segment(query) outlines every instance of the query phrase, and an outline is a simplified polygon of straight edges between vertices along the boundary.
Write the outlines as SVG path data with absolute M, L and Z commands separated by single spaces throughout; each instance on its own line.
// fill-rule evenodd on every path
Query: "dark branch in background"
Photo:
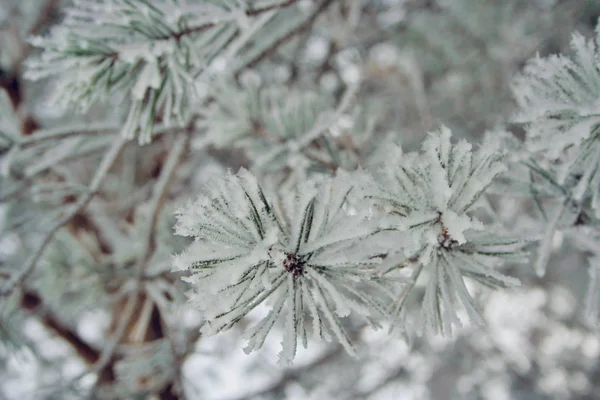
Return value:
M 184 156 L 188 146 L 191 134 L 191 127 L 187 132 L 179 134 L 171 150 L 168 158 L 161 172 L 159 179 L 154 190 L 150 205 L 150 220 L 146 232 L 147 232 L 144 244 L 144 249 L 143 256 L 139 258 L 136 268 L 137 277 L 139 283 L 143 278 L 148 262 L 155 250 L 156 244 L 155 233 L 159 215 L 167 195 L 168 189 L 174 178 L 175 170 Z M 190 126 L 194 125 L 191 122 Z
M 314 360 L 302 366 L 290 368 L 284 371 L 280 378 L 264 388 L 248 394 L 228 399 L 229 400 L 242 400 L 259 399 L 278 398 L 283 395 L 286 388 L 289 384 L 300 381 L 308 374 L 313 374 L 317 371 L 319 367 L 328 365 L 329 363 L 338 358 L 347 356 L 342 346 L 336 345 L 333 349 L 326 351 Z M 362 324 L 349 332 L 350 339 L 354 341 L 358 339 L 362 330 L 368 326 Z
M 16 38 L 21 46 L 22 50 L 20 55 L 7 70 L 0 69 L 0 88 L 5 89 L 16 111 L 23 102 L 23 97 L 21 81 L 22 67 L 24 61 L 31 51 L 31 46 L 20 38 Z M 52 22 L 56 15 L 56 11 L 61 0 L 47 0 L 45 4 L 41 9 L 37 19 L 24 36 L 36 35 Z M 37 121 L 29 115 L 25 115 L 20 118 L 21 122 L 21 129 L 24 135 L 28 135 L 38 129 L 39 125 Z
M 326 352 L 313 361 L 303 366 L 289 369 L 284 372 L 280 379 L 265 388 L 252 393 L 246 394 L 240 397 L 232 398 L 228 400 L 248 400 L 258 398 L 268 398 L 281 396 L 284 392 L 285 388 L 290 384 L 298 381 L 307 373 L 312 371 L 320 366 L 328 364 L 328 363 L 344 353 L 342 346 L 336 346 L 334 349 Z
M 52 19 L 56 17 L 59 4 L 60 4 L 60 0 L 47 0 L 45 5 L 40 11 L 39 16 L 36 22 L 32 25 L 27 34 L 27 36 L 39 34 L 44 28 L 52 22 Z M 24 55 L 23 59 L 27 57 L 28 53 Z M 27 48 L 30 49 L 30 47 Z
M 14 109 L 16 109 L 22 100 L 21 87 L 19 78 L 13 73 L 0 68 L 0 88 L 5 90 L 8 95 Z
M 128 333 L 135 329 L 138 321 L 134 317 L 139 314 L 139 306 L 150 299 L 143 292 L 143 280 L 148 264 L 151 259 L 156 247 L 155 239 L 156 224 L 168 193 L 168 189 L 175 178 L 175 172 L 186 153 L 192 131 L 191 127 L 178 135 L 161 170 L 158 182 L 157 182 L 150 200 L 150 218 L 145 229 L 146 235 L 143 248 L 134 267 L 135 279 L 135 287 L 129 298 L 123 305 L 119 305 L 113 313 L 113 336 L 107 345 L 103 348 L 102 353 L 95 364 L 89 370 L 78 376 L 75 381 L 89 373 L 99 372 L 98 384 L 114 382 L 116 358 L 115 354 L 119 345 L 124 341 Z M 165 337 L 160 321 L 160 315 L 155 305 L 153 305 L 152 316 L 145 332 L 143 340 L 149 341 Z M 165 399 L 174 399 L 178 398 L 171 384 L 161 392 L 161 397 Z
M 32 292 L 25 292 L 21 299 L 21 307 L 25 310 L 32 312 L 44 325 L 48 329 L 67 342 L 86 363 L 91 364 L 97 361 L 99 357 L 99 351 L 94 348 L 79 337 L 77 333 L 69 327 L 65 325 L 59 320 L 43 305 L 42 300 L 38 295 Z
M 290 40 L 299 33 L 310 27 L 316 21 L 317 17 L 329 7 L 335 0 L 324 0 L 311 14 L 308 18 L 286 34 L 277 40 L 268 48 L 259 54 L 253 59 L 241 66 L 236 73 L 237 76 L 244 68 L 252 68 L 258 64 L 261 61 L 272 54 L 279 47 Z
M 155 39 L 161 39 L 165 40 L 170 39 L 174 39 L 178 41 L 184 36 L 202 32 L 213 27 L 217 25 L 215 22 L 206 24 L 194 27 L 190 27 L 178 32 L 168 35 L 163 36 Z M 256 16 L 269 11 L 288 7 L 292 5 L 299 0 L 289 0 L 278 4 L 267 6 L 262 8 L 246 10 L 245 13 L 246 16 Z

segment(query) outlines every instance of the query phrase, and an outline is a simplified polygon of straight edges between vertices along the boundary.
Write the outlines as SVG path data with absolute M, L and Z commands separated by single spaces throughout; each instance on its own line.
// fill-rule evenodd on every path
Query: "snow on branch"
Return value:
M 354 188 L 351 175 L 340 173 L 336 178 L 319 182 L 311 181 L 276 199 L 265 194 L 253 175 L 243 169 L 237 174 L 209 183 L 198 199 L 179 210 L 176 234 L 194 237 L 195 241 L 187 250 L 174 258 L 174 270 L 190 270 L 193 274 L 186 278 L 195 288 L 189 299 L 204 311 L 207 322 L 201 332 L 211 334 L 230 328 L 260 304 L 271 301 L 269 314 L 246 332 L 248 340 L 247 352 L 260 348 L 278 320 L 283 323 L 282 362 L 292 362 L 299 340 L 306 348 L 308 335 L 308 321 L 312 319 L 312 334 L 326 340 L 337 339 L 350 354 L 355 353 L 341 320 L 352 312 L 375 321 L 387 315 L 386 304 L 381 297 L 387 293 L 372 276 L 373 267 L 379 260 L 381 249 L 372 242 L 379 229 L 365 211 L 348 206 Z
M 451 334 L 453 325 L 462 325 L 456 314 L 453 299 L 460 300 L 470 319 L 479 324 L 484 323 L 465 285 L 463 278 L 468 277 L 490 287 L 511 287 L 519 284 L 518 280 L 505 276 L 494 269 L 502 260 L 523 261 L 527 255 L 520 250 L 524 243 L 518 239 L 496 236 L 484 230 L 483 224 L 469 213 L 473 210 L 477 201 L 495 177 L 504 171 L 505 167 L 500 161 L 500 154 L 485 148 L 473 151 L 471 145 L 464 140 L 452 145 L 450 129 L 444 127 L 438 132 L 432 133 L 424 143 L 422 152 L 403 154 L 398 150 L 396 159 L 390 159 L 376 177 L 377 185 L 365 195 L 374 200 L 389 216 L 388 226 L 408 233 L 406 240 L 401 246 L 406 254 L 415 262 L 422 264 L 429 275 L 423 305 L 424 325 L 435 333 Z
M 255 8 L 244 3 L 217 0 L 203 1 L 108 0 L 101 2 L 93 0 L 79 0 L 71 7 L 66 9 L 66 15 L 61 24 L 53 28 L 47 36 L 32 38 L 32 44 L 44 50 L 39 57 L 29 59 L 26 76 L 34 80 L 52 77 L 58 78 L 52 103 L 64 106 L 74 106 L 84 112 L 96 101 L 105 102 L 116 95 L 131 100 L 122 132 L 128 138 L 138 137 L 140 143 L 150 143 L 154 123 L 159 117 L 167 124 L 184 125 L 193 109 L 194 100 L 198 97 L 195 87 L 197 77 L 208 69 L 217 56 L 230 45 L 241 48 L 279 9 L 293 5 L 291 1 Z
M 572 199 L 579 202 L 591 197 L 591 205 L 597 216 L 600 216 L 600 175 L 598 171 L 600 164 L 600 114 L 598 110 L 600 103 L 600 72 L 598 65 L 600 38 L 600 31 L 597 27 L 596 39 L 587 41 L 582 35 L 575 33 L 572 39 L 573 56 L 555 55 L 545 58 L 538 57 L 530 61 L 522 76 L 516 79 L 514 85 L 515 95 L 520 107 L 520 113 L 515 120 L 526 123 L 527 133 L 526 144 L 529 150 L 557 164 L 552 170 L 557 176 L 560 184 L 569 183 Z

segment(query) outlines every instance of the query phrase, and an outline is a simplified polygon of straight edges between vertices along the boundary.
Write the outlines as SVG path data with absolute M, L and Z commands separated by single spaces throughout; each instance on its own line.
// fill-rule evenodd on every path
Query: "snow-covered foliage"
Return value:
M 571 42 L 572 55 L 554 55 L 545 58 L 537 57 L 529 62 L 523 74 L 515 80 L 514 89 L 520 108 L 517 120 L 526 124 L 527 136 L 524 144 L 530 153 L 530 158 L 524 162 L 536 178 L 530 187 L 531 193 L 535 193 L 535 201 L 547 222 L 545 232 L 538 251 L 538 259 L 535 266 L 538 275 L 544 275 L 552 250 L 552 244 L 557 233 L 565 232 L 581 247 L 592 253 L 589 259 L 589 278 L 585 307 L 587 319 L 595 325 L 598 321 L 598 288 L 597 267 L 598 247 L 594 242 L 598 232 L 600 212 L 600 117 L 597 111 L 600 104 L 600 71 L 598 64 L 600 53 L 600 24 L 595 31 L 595 40 L 588 40 L 579 33 L 573 34 Z M 538 195 L 552 202 L 552 211 L 546 213 Z
M 528 255 L 520 250 L 525 242 L 516 237 L 501 237 L 485 231 L 482 223 L 468 214 L 495 177 L 506 169 L 496 152 L 481 148 L 473 152 L 470 144 L 463 140 L 453 146 L 450 129 L 444 127 L 425 140 L 422 153 L 402 154 L 398 148 L 398 159 L 390 158 L 382 170 L 375 188 L 364 174 L 338 176 L 325 184 L 317 185 L 311 181 L 270 201 L 252 174 L 244 170 L 223 180 L 211 182 L 196 201 L 178 211 L 177 234 L 194 237 L 196 241 L 174 261 L 174 270 L 191 270 L 193 274 L 187 280 L 195 286 L 189 299 L 202 309 L 207 320 L 202 332 L 213 333 L 228 329 L 268 298 L 275 299 L 268 315 L 248 333 L 250 350 L 260 347 L 278 318 L 286 321 L 282 353 L 285 361 L 291 361 L 296 351 L 295 345 L 300 339 L 306 345 L 305 312 L 309 311 L 315 332 L 326 338 L 332 334 L 352 353 L 351 346 L 337 318 L 346 316 L 353 310 L 367 317 L 386 318 L 391 302 L 371 297 L 374 292 L 388 293 L 385 287 L 375 285 L 375 263 L 379 255 L 392 258 L 392 254 L 402 250 L 411 262 L 421 264 L 429 277 L 423 301 L 423 325 L 433 332 L 451 334 L 453 325 L 462 325 L 456 313 L 453 299 L 457 298 L 467 311 L 469 318 L 482 326 L 484 322 L 462 278 L 469 277 L 490 287 L 518 287 L 519 281 L 494 270 L 503 261 L 526 261 Z M 372 245 L 374 235 L 391 229 L 409 232 L 406 240 L 393 249 L 382 237 L 377 248 Z M 384 212 L 381 218 L 375 217 L 367 203 L 352 204 L 353 194 L 360 190 Z M 401 311 L 403 294 L 396 306 L 396 314 Z M 385 284 L 392 287 L 395 281 L 391 280 Z
M 600 166 L 600 115 L 597 110 L 600 105 L 600 71 L 598 67 L 600 39 L 600 30 L 596 29 L 596 40 L 588 40 L 580 34 L 574 34 L 571 43 L 573 56 L 555 55 L 545 58 L 538 57 L 530 61 L 521 77 L 516 80 L 514 85 L 521 112 L 518 121 L 527 123 L 527 139 L 526 144 L 531 152 L 542 154 L 544 158 L 556 163 L 551 172 L 556 173 L 558 182 L 567 186 L 574 200 L 580 202 L 590 198 L 592 210 L 600 217 L 600 174 L 598 170 Z
M 367 194 L 384 210 L 396 218 L 390 219 L 389 224 L 399 230 L 408 232 L 406 243 L 401 243 L 401 248 L 413 263 L 422 264 L 429 275 L 423 305 L 424 325 L 434 332 L 451 334 L 451 324 L 461 324 L 454 310 L 453 296 L 460 300 L 472 320 L 481 325 L 483 321 L 464 283 L 463 276 L 472 278 L 486 285 L 494 287 L 514 287 L 519 282 L 494 270 L 503 259 L 517 261 L 526 259 L 526 255 L 518 250 L 523 244 L 516 237 L 499 237 L 484 229 L 483 223 L 470 214 L 478 200 L 495 177 L 507 169 L 500 161 L 500 154 L 481 147 L 473 152 L 471 144 L 462 139 L 456 144 L 451 144 L 451 131 L 443 126 L 440 131 L 430 134 L 423 145 L 422 152 L 403 154 L 398 147 L 395 157 L 389 159 L 377 177 L 377 187 L 373 194 Z
M 352 170 L 361 165 L 372 165 L 380 148 L 385 145 L 386 136 L 377 131 L 382 107 L 378 104 L 352 105 L 342 100 L 338 105 L 338 112 L 333 115 L 331 110 L 336 108 L 335 100 L 329 91 L 299 90 L 289 89 L 273 83 L 262 83 L 259 74 L 249 73 L 240 77 L 241 84 L 237 85 L 227 82 L 216 82 L 214 92 L 215 102 L 208 107 L 204 120 L 198 124 L 207 130 L 207 135 L 202 141 L 209 141 L 218 148 L 231 147 L 242 149 L 252 169 L 262 175 L 277 175 L 286 170 L 295 172 L 295 183 L 300 182 L 315 174 L 330 174 L 341 168 Z M 311 140 L 306 140 L 306 135 L 312 135 Z
M 200 1 L 170 0 L 161 2 L 145 0 L 112 0 L 101 2 L 93 0 L 77 0 L 66 12 L 65 19 L 46 36 L 33 38 L 32 44 L 44 50 L 40 56 L 29 60 L 27 76 L 31 79 L 57 77 L 55 96 L 48 102 L 66 106 L 73 106 L 84 112 L 96 101 L 108 101 L 117 94 L 124 94 L 131 99 L 122 131 L 128 139 L 138 135 L 140 143 L 149 143 L 152 138 L 152 128 L 157 118 L 180 125 L 186 124 L 197 97 L 196 85 L 198 77 L 211 68 L 217 57 L 229 46 L 234 52 L 245 44 L 238 36 L 249 40 L 251 34 L 262 27 L 277 12 L 276 8 L 268 7 L 261 17 L 252 18 L 261 12 L 245 2 L 233 2 L 221 0 Z
M 345 174 L 322 183 L 309 182 L 280 198 L 269 200 L 253 176 L 246 170 L 241 170 L 238 174 L 210 183 L 198 199 L 179 210 L 176 234 L 195 237 L 194 243 L 174 260 L 175 270 L 189 269 L 193 273 L 187 280 L 193 284 L 192 302 L 200 306 L 207 320 L 201 332 L 211 334 L 228 329 L 260 304 L 271 299 L 269 313 L 257 324 L 247 331 L 248 351 L 260 348 L 276 321 L 284 321 L 281 360 L 287 363 L 293 360 L 299 340 L 307 347 L 308 315 L 312 321 L 313 335 L 326 340 L 337 339 L 350 354 L 354 351 L 340 319 L 354 312 L 372 320 L 386 316 L 385 296 L 388 290 L 378 284 L 372 271 L 382 250 L 374 245 L 366 246 L 377 232 L 377 227 L 364 209 L 350 208 L 348 198 L 356 188 Z

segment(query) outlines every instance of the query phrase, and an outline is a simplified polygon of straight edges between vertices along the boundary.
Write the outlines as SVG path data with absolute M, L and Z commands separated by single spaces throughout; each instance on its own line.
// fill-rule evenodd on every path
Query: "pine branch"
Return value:
M 0 297 L 4 297 L 10 295 L 17 286 L 23 283 L 26 278 L 33 272 L 46 247 L 51 243 L 56 232 L 70 221 L 73 217 L 84 209 L 98 192 L 108 173 L 127 144 L 128 140 L 121 136 L 106 153 L 97 171 L 92 180 L 87 193 L 81 197 L 75 205 L 62 218 L 58 220 L 46 234 L 42 242 L 35 251 L 33 255 L 22 270 L 18 273 L 7 283 L 4 286 L 0 292 Z
M 301 134 L 297 139 L 291 138 L 281 144 L 265 154 L 259 155 L 255 161 L 255 165 L 260 168 L 270 163 L 274 159 L 279 156 L 284 152 L 288 150 L 302 151 L 320 136 L 336 122 L 340 119 L 342 115 L 346 112 L 358 92 L 360 85 L 356 84 L 348 86 L 335 110 L 329 115 L 322 115 L 316 120 L 314 125 L 307 131 Z
M 280 362 L 289 364 L 294 357 L 299 343 L 306 347 L 308 342 L 308 329 L 305 314 L 309 314 L 313 321 L 313 334 L 321 338 L 336 338 L 350 355 L 356 354 L 340 319 L 354 313 L 365 318 L 375 326 L 389 315 L 385 305 L 389 291 L 373 275 L 381 250 L 375 240 L 380 231 L 364 209 L 350 213 L 347 209 L 353 202 L 351 194 L 364 176 L 339 171 L 335 179 L 304 183 L 273 201 L 268 200 L 276 195 L 271 192 L 264 193 L 253 175 L 242 169 L 238 174 L 219 181 L 209 182 L 197 200 L 181 208 L 177 213 L 176 234 L 197 238 L 191 246 L 173 260 L 173 270 L 190 270 L 193 274 L 183 279 L 193 284 L 195 294 L 190 292 L 190 299 L 204 312 L 207 322 L 202 329 L 203 334 L 211 335 L 228 329 L 270 297 L 274 301 L 268 315 L 245 332 L 249 340 L 246 353 L 260 348 L 278 320 L 285 325 Z

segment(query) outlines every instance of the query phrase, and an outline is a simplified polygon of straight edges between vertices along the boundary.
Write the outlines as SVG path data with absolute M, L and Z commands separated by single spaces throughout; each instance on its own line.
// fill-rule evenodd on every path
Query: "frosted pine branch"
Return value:
M 462 325 L 455 312 L 454 297 L 461 302 L 471 320 L 481 325 L 483 321 L 463 281 L 463 277 L 469 277 L 491 287 L 510 287 L 518 285 L 518 280 L 503 275 L 493 269 L 503 260 L 523 261 L 526 255 L 519 250 L 524 245 L 517 239 L 496 237 L 486 232 L 482 223 L 469 214 L 475 207 L 477 201 L 496 176 L 504 171 L 505 167 L 500 161 L 501 155 L 484 148 L 473 151 L 470 144 L 463 140 L 455 144 L 451 144 L 451 131 L 444 127 L 438 132 L 432 133 L 425 142 L 421 153 L 402 154 L 400 148 L 396 153 L 397 158 L 388 160 L 380 173 L 376 175 L 377 186 L 367 189 L 366 196 L 374 200 L 381 210 L 390 215 L 386 223 L 391 227 L 408 233 L 398 247 L 418 263 L 415 270 L 420 272 L 421 263 L 428 275 L 423 307 L 424 325 L 435 333 L 451 334 L 453 325 Z M 402 292 L 395 310 L 400 313 L 406 294 Z
M 230 328 L 256 307 L 268 299 L 273 300 L 268 315 L 247 332 L 248 351 L 260 348 L 277 321 L 284 323 L 281 361 L 292 362 L 298 341 L 307 346 L 308 330 L 305 313 L 311 317 L 313 334 L 326 340 L 337 339 L 351 355 L 354 351 L 340 319 L 353 312 L 368 318 L 378 319 L 387 316 L 386 304 L 379 298 L 383 292 L 370 274 L 381 250 L 370 241 L 379 230 L 363 211 L 348 212 L 348 197 L 354 189 L 350 178 L 344 175 L 318 184 L 311 182 L 302 185 L 293 192 L 274 201 L 265 195 L 254 177 L 243 169 L 237 174 L 211 183 L 197 200 L 180 209 L 176 229 L 177 234 L 195 237 L 196 241 L 173 261 L 175 270 L 190 270 L 192 274 L 188 279 L 195 291 L 189 296 L 192 302 L 202 308 L 208 321 L 202 331 L 209 334 Z
M 101 3 L 91 0 L 80 0 L 72 7 L 67 9 L 65 18 L 60 26 L 54 27 L 48 36 L 34 38 L 31 44 L 44 50 L 40 57 L 29 59 L 27 75 L 30 79 L 59 77 L 53 102 L 65 106 L 74 106 L 84 112 L 96 101 L 107 102 L 113 95 L 131 103 L 121 132 L 128 138 L 138 137 L 141 144 L 152 140 L 152 128 L 159 117 L 167 124 L 185 125 L 190 115 L 192 106 L 198 98 L 195 87 L 198 76 L 206 71 L 218 54 L 233 45 L 238 46 L 229 50 L 232 56 L 240 50 L 265 23 L 261 18 L 268 14 L 272 17 L 277 11 L 293 4 L 289 2 L 254 9 L 246 5 L 214 0 L 204 2 L 132 0 L 112 0 Z M 245 38 L 239 43 L 239 35 Z
M 600 175 L 598 171 L 600 167 L 600 114 L 597 109 L 600 104 L 600 71 L 597 66 L 600 42 L 600 31 L 597 27 L 595 40 L 587 40 L 581 35 L 577 33 L 573 35 L 571 45 L 574 56 L 556 55 L 545 58 L 538 57 L 530 61 L 523 75 L 515 81 L 514 90 L 520 106 L 520 113 L 515 120 L 525 123 L 527 128 L 527 147 L 534 154 L 538 154 L 556 164 L 549 172 L 556 174 L 559 183 L 568 185 L 571 199 L 581 202 L 590 197 L 595 216 L 600 216 Z

